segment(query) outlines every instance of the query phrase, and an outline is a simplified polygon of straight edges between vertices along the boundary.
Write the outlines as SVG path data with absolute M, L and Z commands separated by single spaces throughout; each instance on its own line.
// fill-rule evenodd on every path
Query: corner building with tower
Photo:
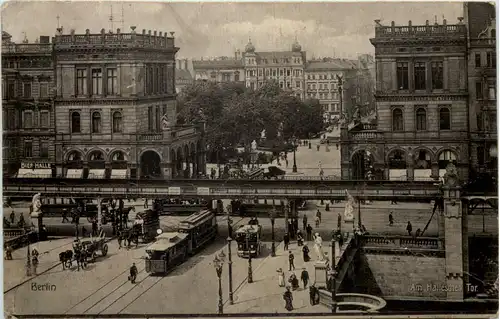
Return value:
M 56 138 L 55 146 L 57 176 L 72 178 L 154 178 L 191 177 L 204 170 L 204 148 L 201 141 L 201 127 L 190 125 L 177 125 L 175 77 L 175 56 L 179 48 L 175 46 L 173 32 L 165 34 L 143 30 L 138 34 L 132 26 L 130 33 L 122 33 L 119 28 L 115 34 L 102 29 L 100 34 L 93 34 L 87 29 L 85 34 L 77 34 L 73 31 L 65 35 L 60 27 L 53 41 L 53 51 L 57 92 L 54 102 L 55 106 Z

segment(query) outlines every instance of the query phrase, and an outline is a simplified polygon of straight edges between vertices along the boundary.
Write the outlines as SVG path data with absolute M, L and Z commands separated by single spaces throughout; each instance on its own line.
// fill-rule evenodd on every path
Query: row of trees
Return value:
M 210 150 L 218 152 L 224 150 L 231 150 L 242 146 L 248 149 L 254 139 L 260 144 L 261 132 L 265 129 L 267 144 L 271 143 L 277 147 L 285 145 L 293 137 L 300 139 L 305 139 L 320 132 L 323 128 L 322 110 L 318 100 L 310 100 L 302 101 L 289 92 L 285 91 L 275 82 L 268 82 L 255 91 L 240 84 L 231 83 L 195 82 L 182 90 L 178 97 L 178 111 L 180 123 L 193 123 L 201 121 L 206 122 L 206 133 L 205 138 Z

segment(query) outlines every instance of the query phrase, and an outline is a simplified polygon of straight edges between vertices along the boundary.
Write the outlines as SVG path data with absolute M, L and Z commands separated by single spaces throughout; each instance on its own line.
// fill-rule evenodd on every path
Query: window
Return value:
M 71 115 L 71 132 L 74 133 L 79 133 L 81 132 L 80 123 L 80 114 L 77 112 L 73 112 Z
M 108 68 L 107 71 L 107 94 L 110 95 L 116 95 L 118 90 L 117 89 L 117 69 L 115 68 Z
M 159 73 L 158 67 L 154 67 L 153 84 L 153 93 L 155 94 L 159 92 L 159 87 L 158 83 Z
M 287 70 L 286 74 L 287 72 L 287 76 L 290 76 L 291 75 L 291 71 L 289 70 Z
M 488 68 L 492 67 L 492 54 L 491 52 L 487 52 L 486 55 L 486 59 L 487 67 L 490 67 Z
M 478 165 L 484 165 L 485 163 L 485 148 L 482 146 L 478 146 L 477 149 L 477 157 Z
M 43 158 L 48 158 L 49 156 L 49 142 L 44 140 L 40 142 L 40 157 Z
M 40 114 L 40 127 L 43 128 L 48 128 L 49 126 L 49 122 L 50 116 L 48 111 L 41 111 Z
M 166 91 L 165 78 L 165 67 L 164 65 L 160 65 L 159 72 L 159 90 L 162 94 L 163 93 Z
M 48 96 L 48 83 L 42 82 L 44 83 L 40 83 L 39 92 L 40 99 L 41 98 L 47 98 Z
M 239 77 L 239 73 L 240 72 L 236 71 L 234 76 L 235 80 L 236 81 L 240 81 Z
M 77 81 L 76 94 L 77 96 L 86 95 L 87 93 L 87 70 L 85 69 L 77 69 Z
M 8 86 L 7 84 L 7 89 L 8 99 L 12 99 L 16 97 L 15 82 L 13 81 L 9 81 Z
M 398 63 L 397 64 L 397 82 L 399 90 L 408 90 L 408 63 L 406 62 L 400 62 Z
M 258 71 L 258 75 L 261 76 L 263 75 L 263 73 L 262 69 L 259 69 Z
M 7 111 L 8 123 L 8 128 L 11 129 L 16 129 L 17 127 L 17 121 L 16 114 L 17 114 L 16 110 L 10 109 Z
M 480 131 L 484 130 L 483 129 L 483 113 L 478 113 L 480 114 L 476 114 L 477 129 Z
M 275 70 L 276 69 L 272 70 L 272 75 L 275 76 L 277 75 L 277 71 Z
M 448 108 L 444 107 L 439 110 L 440 126 L 440 130 L 450 130 L 451 124 L 450 111 Z
M 283 76 L 283 69 L 280 69 L 279 71 L 279 75 L 282 76 Z
M 287 88 L 291 88 L 291 84 L 288 80 L 287 84 Z
M 23 129 L 24 128 L 32 128 L 33 126 L 33 113 L 30 111 L 25 111 L 23 115 L 24 117 Z
M 415 90 L 425 90 L 426 88 L 425 72 L 426 70 L 425 62 L 415 62 L 414 67 Z
M 399 108 L 395 108 L 392 112 L 393 131 L 403 131 L 403 113 L 401 109 Z
M 438 163 L 439 169 L 446 169 L 446 168 L 449 163 L 453 163 L 456 167 L 457 163 L 457 159 L 456 154 L 448 150 L 444 150 L 439 156 L 438 159 Z
M 432 62 L 431 66 L 432 80 L 432 88 L 435 89 L 443 89 L 443 62 L 439 62 L 435 61 L 437 62 Z
M 481 55 L 480 53 L 476 53 L 475 56 L 475 67 L 477 68 L 481 67 Z
M 476 82 L 476 99 L 478 100 L 482 100 L 483 98 L 483 87 L 482 82 Z
M 24 141 L 24 156 L 25 158 L 29 158 L 33 157 L 33 145 L 32 141 Z
M 152 106 L 149 106 L 148 109 L 148 131 L 153 131 L 153 111 Z
M 92 133 L 100 133 L 101 131 L 101 116 L 99 112 L 93 112 L 92 115 Z
M 496 100 L 496 87 L 495 83 L 489 83 L 488 86 L 488 94 L 489 100 Z
M 416 127 L 417 131 L 425 131 L 426 129 L 426 110 L 423 108 L 418 108 L 416 112 Z
M 301 82 L 300 81 L 296 81 L 296 86 L 297 88 L 301 88 Z
M 156 132 L 160 132 L 160 122 L 161 118 L 160 111 L 160 106 L 156 106 L 155 117 L 155 130 Z
M 26 98 L 31 98 L 32 96 L 32 90 L 31 83 L 27 82 L 25 83 L 23 83 L 23 97 Z
M 113 133 L 118 133 L 122 132 L 122 116 L 121 112 L 117 111 L 116 110 L 113 114 Z
M 102 93 L 102 71 L 99 67 L 99 69 L 92 69 L 92 94 L 95 95 L 101 95 Z

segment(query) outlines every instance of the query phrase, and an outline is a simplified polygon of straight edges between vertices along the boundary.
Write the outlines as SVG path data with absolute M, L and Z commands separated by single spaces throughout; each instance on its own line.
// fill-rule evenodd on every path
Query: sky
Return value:
M 14 41 L 21 42 L 24 38 L 24 32 L 31 43 L 41 35 L 54 35 L 59 22 L 67 35 L 73 28 L 76 34 L 84 33 L 87 28 L 93 33 L 99 33 L 102 28 L 111 29 L 109 18 L 112 10 L 114 19 L 113 29 L 122 28 L 122 7 L 124 22 L 122 32 L 130 32 L 130 26 L 136 26 L 138 31 L 146 30 L 175 32 L 176 44 L 180 49 L 177 58 L 207 58 L 219 56 L 234 56 L 235 50 L 239 49 L 243 51 L 250 38 L 257 51 L 278 51 L 289 50 L 296 37 L 309 57 L 330 57 L 353 58 L 362 53 L 373 53 L 373 47 L 369 41 L 374 35 L 374 19 L 380 19 L 383 25 L 390 25 L 392 20 L 398 25 L 407 25 L 410 19 L 413 25 L 423 25 L 427 19 L 432 23 L 437 19 L 441 24 L 444 16 L 449 24 L 457 23 L 457 17 L 463 16 L 463 4 L 459 2 L 372 2 L 359 3 L 307 2 L 273 3 L 269 2 L 243 3 L 227 2 L 223 3 L 211 2 L 198 3 L 194 2 L 147 2 L 89 1 L 79 2 L 57 1 L 12 1 L 2 4 L 2 29 L 12 35 Z

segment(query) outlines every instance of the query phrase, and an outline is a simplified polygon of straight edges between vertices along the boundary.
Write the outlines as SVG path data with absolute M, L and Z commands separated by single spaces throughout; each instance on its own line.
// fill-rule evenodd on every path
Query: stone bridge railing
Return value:
M 372 235 L 364 235 L 361 239 L 361 246 L 364 247 L 391 248 L 396 248 L 403 249 L 408 248 L 431 249 L 438 250 L 443 249 L 443 243 L 441 239 L 434 237 L 422 237 L 400 236 Z
M 384 308 L 387 304 L 385 300 L 381 298 L 376 296 L 356 293 L 340 293 L 335 295 L 335 299 L 337 303 L 338 311 L 339 312 L 354 310 L 365 312 L 377 312 Z M 331 309 L 332 301 L 332 296 L 331 292 L 324 289 L 319 289 L 320 303 L 325 306 Z

